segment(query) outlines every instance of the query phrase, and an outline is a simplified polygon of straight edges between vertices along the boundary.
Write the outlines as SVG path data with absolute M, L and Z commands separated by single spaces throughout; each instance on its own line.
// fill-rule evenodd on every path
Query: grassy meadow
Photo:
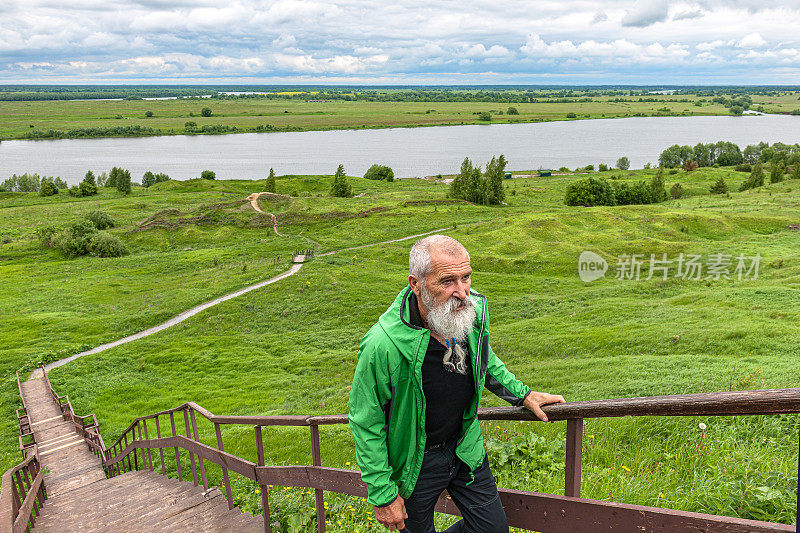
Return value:
M 318 253 L 382 241 L 442 228 L 470 249 L 474 271 L 473 287 L 489 297 L 494 351 L 518 377 L 535 389 L 563 394 L 568 401 L 651 395 L 800 386 L 800 233 L 787 227 L 800 222 L 800 181 L 791 180 L 725 196 L 708 194 L 708 187 L 722 175 L 733 192 L 748 175 L 725 167 L 667 174 L 667 189 L 679 181 L 690 196 L 656 205 L 584 208 L 563 206 L 564 188 L 582 175 L 507 179 L 507 206 L 487 207 L 445 200 L 445 184 L 417 179 L 387 183 L 348 178 L 359 198 L 328 198 L 329 176 L 283 176 L 277 180 L 278 193 L 296 193 L 291 199 L 261 200 L 262 210 L 276 214 L 282 237 L 242 199 L 264 188 L 263 180 L 166 182 L 125 196 L 105 188 L 94 198 L 5 193 L 0 194 L 0 237 L 0 275 L 7 289 L 0 305 L 1 366 L 0 459 L 4 470 L 19 461 L 13 412 L 20 405 L 13 371 L 112 340 L 158 323 L 188 307 L 287 270 L 292 249 L 316 245 Z M 344 414 L 359 340 L 406 284 L 409 240 L 316 257 L 292 277 L 216 306 L 156 335 L 78 360 L 50 373 L 55 388 L 69 397 L 79 414 L 96 413 L 108 445 L 135 417 L 193 400 L 216 414 Z M 584 433 L 583 497 L 794 523 L 797 463 L 798 415 L 759 417 L 624 418 L 586 421 Z M 565 423 L 483 423 L 490 457 L 499 486 L 563 494 Z M 615 264 L 624 253 L 676 257 L 680 254 L 761 254 L 758 280 L 614 279 Z M 132 252 L 123 258 L 65 258 L 39 244 L 33 232 L 44 224 L 65 225 L 95 208 L 117 219 L 116 233 Z M 269 506 L 285 532 L 313 530 L 313 492 L 272 486 Z M 310 463 L 308 430 L 277 428 L 264 431 L 268 464 Z M 327 494 L 330 531 L 382 531 L 363 500 Z M 321 429 L 323 465 L 356 469 L 352 439 L 346 426 Z M 587 284 L 578 278 L 577 257 L 584 249 L 598 253 L 610 263 L 607 277 Z M 225 450 L 253 460 L 255 451 L 252 428 L 224 427 Z M 260 513 L 258 487 L 234 475 L 231 483 L 239 506 Z M 594 173 L 632 182 L 651 178 L 653 170 Z M 201 438 L 213 444 L 213 428 L 199 419 Z M 211 482 L 221 484 L 219 469 L 208 464 Z M 143 230 L 139 224 L 150 217 L 159 226 Z M 502 404 L 487 393 L 484 405 Z M 141 102 L 108 102 L 112 105 L 145 105 Z M 438 516 L 439 528 L 453 519 Z
M 720 104 L 695 96 L 646 95 L 652 102 L 614 102 L 612 97 L 598 97 L 583 103 L 578 97 L 562 103 L 429 102 L 398 102 L 277 100 L 265 98 L 226 99 L 126 100 L 0 102 L 0 139 L 25 138 L 26 134 L 35 130 L 67 130 L 85 128 L 148 127 L 158 130 L 157 134 L 185 134 L 185 122 L 195 122 L 198 128 L 205 126 L 236 126 L 238 132 L 255 131 L 260 126 L 268 125 L 277 130 L 295 131 L 475 124 L 488 123 L 480 120 L 478 113 L 492 112 L 491 123 L 533 122 L 537 121 L 653 116 L 728 115 L 730 110 Z M 795 96 L 766 97 L 754 95 L 754 107 L 763 100 L 770 112 L 789 112 L 800 107 Z M 200 111 L 205 107 L 212 109 L 212 117 L 202 117 Z M 505 114 L 510 105 L 519 110 L 518 116 Z M 149 110 L 154 114 L 149 118 L 145 115 Z

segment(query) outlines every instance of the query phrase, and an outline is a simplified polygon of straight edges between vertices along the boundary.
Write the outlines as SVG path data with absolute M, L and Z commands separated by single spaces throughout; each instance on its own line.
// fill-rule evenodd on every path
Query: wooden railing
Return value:
M 87 441 L 98 450 L 108 475 L 113 476 L 132 470 L 146 469 L 167 474 L 167 461 L 174 462 L 178 477 L 183 479 L 185 467 L 190 467 L 192 483 L 208 488 L 206 461 L 220 466 L 229 509 L 234 507 L 229 470 L 258 483 L 261 493 L 265 533 L 271 531 L 268 495 L 270 485 L 310 488 L 315 490 L 317 529 L 325 532 L 324 490 L 364 498 L 368 493 L 357 471 L 322 466 L 319 427 L 327 425 L 348 424 L 348 415 L 305 416 L 239 416 L 215 415 L 196 403 L 189 402 L 175 408 L 136 418 L 109 448 L 105 448 L 96 427 L 87 426 Z M 547 406 L 543 409 L 551 421 L 567 421 L 565 496 L 506 489 L 498 489 L 510 526 L 539 531 L 557 533 L 631 531 L 669 533 L 691 531 L 736 533 L 797 532 L 797 528 L 791 525 L 580 498 L 583 419 L 629 416 L 695 416 L 757 415 L 800 413 L 800 388 L 729 392 L 574 402 Z M 265 466 L 263 428 L 273 426 L 309 427 L 311 465 Z M 251 426 L 253 431 L 257 463 L 225 452 L 222 431 L 224 425 Z M 538 421 L 533 413 L 523 408 L 501 407 L 480 409 L 477 417 L 482 420 Z M 197 414 L 212 424 L 217 442 L 213 446 L 201 442 L 198 435 Z M 461 514 L 445 492 L 437 503 L 436 511 L 454 515 Z M 181 464 L 180 450 L 188 451 L 189 465 Z
M 32 431 L 25 398 L 22 390 L 18 372 L 16 378 L 19 392 L 24 408 L 16 410 L 20 430 L 19 443 L 23 457 L 23 461 L 3 474 L 0 489 L 0 533 L 16 533 L 29 530 L 33 526 L 46 497 L 40 460 L 36 443 L 32 439 Z

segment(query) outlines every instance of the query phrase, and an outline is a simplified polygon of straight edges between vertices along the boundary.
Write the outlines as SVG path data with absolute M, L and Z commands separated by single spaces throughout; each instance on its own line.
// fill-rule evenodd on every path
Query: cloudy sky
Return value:
M 660 0 L 615 1 L 551 0 L 498 1 L 400 0 L 391 3 L 368 0 L 1 0 L 0 5 L 0 83 L 208 83 L 543 84 L 800 84 L 800 0 L 769 3 L 757 0 L 703 0 L 691 2 Z

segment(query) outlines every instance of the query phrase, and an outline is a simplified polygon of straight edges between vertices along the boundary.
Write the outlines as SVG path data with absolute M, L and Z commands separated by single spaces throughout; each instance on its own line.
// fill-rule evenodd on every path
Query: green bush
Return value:
M 211 170 L 203 170 L 201 173 L 201 178 L 204 179 L 211 180 L 215 180 L 216 176 L 215 177 L 215 172 Z
M 383 165 L 373 164 L 364 175 L 364 178 L 374 180 L 384 180 L 391 183 L 394 179 L 394 175 L 393 171 L 390 167 Z
M 117 236 L 111 234 L 105 231 L 98 231 L 92 234 L 88 244 L 89 253 L 94 256 L 101 257 L 118 257 L 129 254 L 127 249 Z
M 685 193 L 684 189 L 680 183 L 675 183 L 670 189 L 669 193 L 671 199 L 679 199 L 683 197 Z
M 572 112 L 566 114 L 566 118 L 573 119 L 577 118 L 577 117 L 576 113 Z
M 331 186 L 330 195 L 336 197 L 353 197 L 352 187 L 347 181 L 343 165 L 340 164 L 337 169 Z M 296 192 L 295 194 L 292 196 L 296 196 Z
M 90 182 L 82 181 L 78 186 L 82 196 L 91 196 L 96 195 L 98 191 L 97 186 Z
M 99 230 L 104 230 L 110 228 L 115 227 L 115 222 L 113 218 L 105 212 L 97 210 L 89 212 L 84 217 L 89 221 Z
M 785 168 L 782 162 L 777 162 L 772 164 L 770 175 L 770 183 L 777 183 L 783 181 L 783 176 L 785 172 Z
M 48 181 L 44 181 L 41 185 L 39 193 L 41 197 L 46 197 L 56 195 L 58 194 L 58 190 L 56 186 L 52 182 Z
M 519 112 L 517 108 L 515 107 L 508 107 L 507 112 L 508 115 L 519 115 Z
M 613 188 L 606 180 L 592 177 L 574 182 L 567 186 L 565 194 L 565 204 L 571 206 L 584 206 L 588 207 L 601 205 L 612 206 L 616 204 L 615 196 Z
M 98 231 L 92 222 L 86 220 L 82 220 L 71 224 L 56 236 L 53 241 L 54 246 L 61 251 L 64 256 L 70 258 L 86 254 L 90 252 L 90 242 L 93 235 Z
M 53 225 L 46 225 L 36 229 L 35 234 L 43 246 L 50 248 L 54 247 L 54 239 L 58 232 L 58 228 Z
M 492 117 L 490 112 L 481 112 L 479 113 L 478 114 L 478 119 L 482 121 L 490 121 Z
M 212 110 L 208 107 L 203 107 L 201 111 L 201 116 L 205 117 L 209 117 L 212 116 Z
M 79 186 L 75 185 L 76 186 L 73 186 L 68 189 L 68 193 L 70 196 L 77 197 L 82 197 L 83 195 L 81 190 Z
M 763 186 L 765 181 L 765 178 L 762 165 L 759 161 L 753 167 L 751 174 L 748 179 L 743 182 L 739 189 L 741 191 L 743 191 Z
M 598 171 L 600 172 L 604 172 L 608 170 L 608 166 L 604 163 L 600 163 L 598 166 Z
M 735 166 L 735 170 L 741 172 L 750 172 L 752 171 L 752 167 L 750 164 L 746 163 L 742 163 Z
M 622 156 L 617 160 L 616 167 L 620 170 L 629 170 L 630 166 L 630 162 L 628 157 L 626 156 Z

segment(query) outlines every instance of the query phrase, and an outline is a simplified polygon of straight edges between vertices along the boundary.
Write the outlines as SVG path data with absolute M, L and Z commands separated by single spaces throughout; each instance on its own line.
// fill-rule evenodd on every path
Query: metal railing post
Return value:
M 223 482 L 225 486 L 229 509 L 233 509 L 234 505 L 233 504 L 232 495 L 229 478 L 228 468 L 223 464 L 222 466 Z M 219 451 L 224 451 L 223 441 L 222 438 L 220 424 L 218 423 L 214 423 L 216 436 L 217 440 L 217 447 Z M 220 462 L 224 463 L 224 459 Z
M 316 510 L 317 524 L 317 531 L 320 533 L 324 533 L 326 529 L 324 502 L 324 495 L 322 489 L 315 489 Z M 312 453 L 312 464 L 317 467 L 321 466 L 321 452 L 319 436 L 319 426 L 315 424 L 310 425 Z
M 567 425 L 565 471 L 565 496 L 574 497 L 580 497 L 581 481 L 582 447 L 583 419 L 567 419 Z
M 271 533 L 271 523 L 269 511 L 268 496 L 268 485 L 259 485 L 261 493 L 262 507 L 262 515 L 264 523 L 264 529 L 265 533 Z M 262 430 L 262 426 L 255 426 L 256 448 L 258 466 L 265 466 L 265 463 L 263 447 Z

